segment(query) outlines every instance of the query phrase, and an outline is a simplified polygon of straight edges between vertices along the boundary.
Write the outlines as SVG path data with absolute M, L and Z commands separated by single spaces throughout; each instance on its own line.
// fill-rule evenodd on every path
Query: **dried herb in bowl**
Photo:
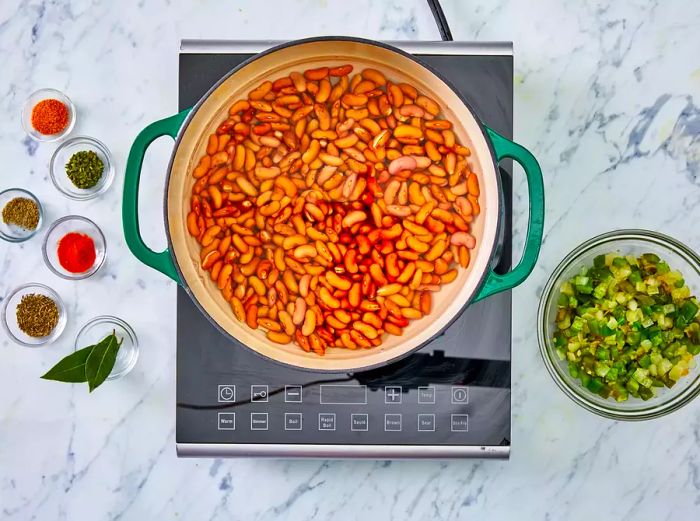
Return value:
M 21 331 L 30 336 L 35 338 L 39 338 L 47 336 L 51 333 L 58 323 L 59 315 L 58 305 L 48 296 L 40 294 L 28 294 L 23 296 L 16 309 L 16 314 L 17 324 Z
M 3 223 L 14 225 L 29 230 L 35 230 L 39 222 L 39 209 L 36 203 L 28 198 L 19 197 L 11 199 L 3 208 L 2 213 Z
M 90 189 L 97 185 L 102 177 L 104 170 L 104 164 L 96 152 L 89 150 L 75 152 L 71 157 L 66 165 L 66 173 L 68 177 L 75 186 L 80 189 Z
M 123 342 L 123 338 L 118 338 L 115 330 L 96 344 L 80 349 L 65 357 L 61 360 L 45 374 L 40 378 L 44 379 L 72 383 L 80 383 L 87 382 L 90 393 L 103 383 L 110 374 L 115 364 L 119 350 Z

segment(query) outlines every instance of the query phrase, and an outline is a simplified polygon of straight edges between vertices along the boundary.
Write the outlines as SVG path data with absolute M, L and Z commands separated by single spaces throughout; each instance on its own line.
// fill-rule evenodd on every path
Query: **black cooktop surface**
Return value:
M 383 454 L 381 447 L 412 446 L 417 457 L 429 446 L 509 447 L 510 443 L 511 385 L 511 292 L 495 295 L 468 307 L 444 334 L 406 358 L 382 368 L 351 374 L 327 374 L 298 370 L 271 362 L 223 336 L 194 305 L 184 290 L 177 288 L 177 420 L 176 439 L 180 455 L 308 455 L 303 446 L 326 446 L 325 455 L 362 455 L 363 448 L 373 447 L 375 457 Z M 513 59 L 511 54 L 444 55 L 435 53 L 418 56 L 446 77 L 465 96 L 483 122 L 505 136 L 512 137 L 513 104 Z M 179 65 L 179 109 L 191 107 L 222 76 L 251 55 L 224 48 L 221 52 L 181 53 Z M 510 267 L 511 245 L 511 164 L 501 164 L 505 204 L 499 272 Z

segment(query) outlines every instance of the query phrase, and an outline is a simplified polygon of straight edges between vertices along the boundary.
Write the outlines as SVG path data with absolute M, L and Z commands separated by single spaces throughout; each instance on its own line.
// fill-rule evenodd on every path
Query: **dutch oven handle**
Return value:
M 132 253 L 142 262 L 166 275 L 179 284 L 181 283 L 170 253 L 168 249 L 162 252 L 154 252 L 144 242 L 140 233 L 138 214 L 138 195 L 141 172 L 144 156 L 147 149 L 154 140 L 165 135 L 175 138 L 190 109 L 187 109 L 173 116 L 155 122 L 149 125 L 141 131 L 133 143 L 127 161 L 125 174 L 122 211 L 122 217 L 124 233 L 127 244 Z
M 544 222 L 544 189 L 541 169 L 535 157 L 526 149 L 520 145 L 509 140 L 491 129 L 486 128 L 494 148 L 497 162 L 507 157 L 516 161 L 524 168 L 528 186 L 529 202 L 529 219 L 523 255 L 519 263 L 508 273 L 501 275 L 490 271 L 482 288 L 474 302 L 494 294 L 515 287 L 524 281 L 532 271 L 536 263 L 542 242 Z

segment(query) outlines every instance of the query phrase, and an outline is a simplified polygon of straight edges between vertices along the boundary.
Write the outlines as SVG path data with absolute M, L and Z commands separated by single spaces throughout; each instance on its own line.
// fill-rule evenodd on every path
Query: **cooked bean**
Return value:
M 458 278 L 458 267 L 467 268 L 477 238 L 470 233 L 472 222 L 480 213 L 478 176 L 470 171 L 469 149 L 457 142 L 452 122 L 442 117 L 439 104 L 406 83 L 395 83 L 380 70 L 368 68 L 350 78 L 353 68 L 350 64 L 331 67 L 321 66 L 260 83 L 246 97 L 231 104 L 228 115 L 206 142 L 206 152 L 193 167 L 192 207 L 186 217 L 187 230 L 200 244 L 200 264 L 230 304 L 234 316 L 252 328 L 262 328 L 269 341 L 280 344 L 295 342 L 305 351 L 323 354 L 328 347 L 369 348 L 380 344 L 383 333 L 401 335 L 410 322 L 432 312 L 432 292 Z

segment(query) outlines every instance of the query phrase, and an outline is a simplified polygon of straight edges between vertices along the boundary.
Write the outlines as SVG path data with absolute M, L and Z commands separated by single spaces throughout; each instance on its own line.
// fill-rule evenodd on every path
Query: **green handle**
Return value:
M 125 174 L 122 211 L 122 217 L 124 233 L 127 244 L 132 253 L 142 262 L 166 275 L 179 284 L 181 282 L 168 249 L 162 252 L 153 252 L 144 242 L 140 233 L 138 214 L 138 194 L 141 171 L 146 150 L 154 140 L 161 136 L 168 135 L 175 138 L 190 109 L 187 109 L 175 115 L 155 122 L 149 125 L 140 132 L 132 145 L 127 162 Z
M 494 294 L 514 287 L 523 282 L 532 271 L 537 261 L 542 241 L 544 222 L 544 189 L 541 169 L 536 159 L 528 150 L 504 137 L 487 127 L 487 131 L 493 144 L 497 161 L 506 158 L 510 158 L 518 162 L 524 169 L 528 185 L 529 201 L 529 221 L 523 255 L 518 265 L 509 272 L 503 275 L 499 275 L 491 270 L 481 290 L 474 300 L 474 302 Z

